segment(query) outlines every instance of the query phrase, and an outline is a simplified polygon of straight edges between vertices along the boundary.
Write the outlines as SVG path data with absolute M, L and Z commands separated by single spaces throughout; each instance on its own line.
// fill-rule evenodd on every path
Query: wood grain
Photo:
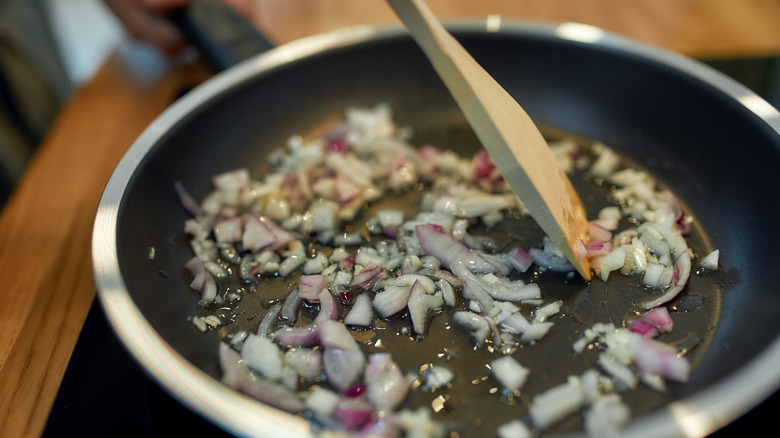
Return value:
M 69 358 L 95 292 L 90 263 L 90 242 L 93 217 L 101 193 L 116 163 L 139 133 L 173 100 L 180 88 L 202 80 L 207 73 L 200 68 L 175 68 L 158 75 L 138 74 L 114 56 L 102 67 L 98 74 L 72 97 L 41 146 L 26 175 L 0 216 L 0 277 L 3 281 L 0 315 L 0 428 L 3 436 L 40 436 Z M 500 14 L 503 18 L 549 22 L 574 21 L 588 24 L 687 55 L 712 57 L 780 54 L 780 0 L 428 0 L 434 12 L 445 20 L 484 18 L 489 14 Z M 254 0 L 253 20 L 279 43 L 350 25 L 399 23 L 390 8 L 381 0 Z
M 450 0 L 428 0 L 431 10 L 442 20 L 483 19 L 489 15 L 499 15 L 506 19 L 555 23 L 562 22 L 576 22 L 593 25 L 618 34 L 669 50 L 696 57 L 722 57 L 740 55 L 780 54 L 780 1 L 773 0 L 507 0 L 454 1 Z M 357 24 L 401 24 L 386 2 L 374 0 L 254 0 L 254 21 L 275 40 L 281 43 L 312 34 Z
M 474 59 L 455 38 L 450 35 L 423 0 L 388 0 L 428 58 L 502 175 L 532 217 L 544 232 L 562 252 L 585 280 L 592 279 L 589 259 L 577 255 L 576 244 L 587 244 L 588 220 L 581 200 L 540 131 L 525 111 Z
M 0 426 L 4 436 L 36 436 L 41 433 L 66 366 L 95 293 L 90 256 L 91 225 L 101 193 L 115 165 L 136 137 L 174 98 L 181 87 L 194 81 L 195 73 L 172 72 L 154 82 L 146 84 L 128 76 L 129 72 L 117 58 L 111 58 L 89 85 L 79 90 L 59 117 L 0 218 L 0 269 L 4 277 L 3 302 L 0 311 Z

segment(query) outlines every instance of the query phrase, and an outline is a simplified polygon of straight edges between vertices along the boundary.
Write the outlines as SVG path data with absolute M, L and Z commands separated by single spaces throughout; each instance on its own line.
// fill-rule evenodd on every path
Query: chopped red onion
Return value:
M 240 355 L 226 343 L 220 343 L 219 352 L 219 359 L 222 372 L 222 380 L 228 386 L 271 406 L 293 413 L 298 413 L 304 411 L 306 407 L 296 394 L 279 385 L 270 382 L 264 379 L 256 378 L 242 360 Z
M 299 296 L 303 299 L 305 299 L 311 302 L 317 302 L 319 294 L 325 289 L 327 288 L 328 282 L 327 275 L 317 274 L 315 275 L 302 275 L 299 282 Z
M 392 356 L 388 353 L 377 353 L 370 356 L 367 368 L 365 374 L 367 397 L 376 408 L 380 411 L 389 411 L 395 408 L 406 398 L 409 388 L 409 383 L 399 366 L 392 360 Z
M 714 271 L 718 269 L 719 250 L 717 249 L 711 252 L 704 257 L 699 263 L 699 267 L 709 270 Z
M 552 327 L 554 323 L 548 322 L 531 322 L 530 326 L 527 327 L 523 332 L 521 336 L 520 341 L 526 343 L 533 343 L 542 339 L 549 331 Z
M 360 430 L 360 436 L 375 438 L 398 438 L 400 433 L 399 428 L 394 422 L 380 418 L 376 418 L 368 421 Z
M 302 302 L 298 289 L 294 289 L 294 290 L 290 292 L 283 302 L 282 307 L 280 314 L 281 318 L 291 324 L 295 322 L 297 319 L 298 310 Z
M 362 375 L 366 360 L 362 350 L 343 323 L 331 320 L 321 322 L 320 331 L 320 341 L 324 348 L 323 357 L 324 370 L 329 382 L 335 387 L 342 391 L 346 390 L 356 382 L 358 378 Z
M 283 357 L 281 352 L 276 344 L 267 337 L 250 334 L 243 343 L 241 351 L 241 356 L 251 368 L 259 372 L 268 379 L 274 381 L 282 377 Z
M 357 286 L 364 287 L 373 280 L 384 271 L 382 269 L 377 263 L 371 262 L 363 267 L 359 273 L 355 276 L 353 280 L 350 284 L 350 286 Z
M 211 273 L 207 272 L 205 274 L 205 281 L 202 290 L 202 294 L 198 304 L 202 306 L 206 306 L 214 302 L 217 298 L 218 288 L 214 277 Z
M 673 280 L 672 284 L 661 296 L 643 303 L 642 306 L 649 309 L 665 304 L 673 299 L 682 291 L 686 284 L 690 275 L 691 267 L 691 260 L 690 255 L 686 252 L 681 253 L 675 262 L 675 268 L 676 276 Z
M 177 195 L 182 205 L 187 211 L 191 216 L 196 217 L 201 213 L 201 209 L 200 205 L 180 181 L 174 181 L 174 188 Z
M 291 327 L 285 326 L 273 334 L 274 338 L 278 340 L 281 344 L 289 346 L 313 346 L 318 342 L 319 336 L 319 327 L 315 322 L 306 326 L 300 327 Z
M 547 236 L 543 236 L 543 249 L 536 248 L 532 248 L 527 252 L 532 256 L 535 263 L 542 268 L 558 272 L 571 272 L 575 270 L 573 266 L 563 254 Z
M 561 300 L 557 300 L 541 307 L 537 309 L 534 313 L 534 317 L 533 322 L 544 322 L 552 316 L 558 313 L 561 308 L 563 303 Z
M 344 137 L 338 137 L 335 136 L 331 137 L 326 137 L 325 142 L 323 142 L 323 148 L 324 152 L 329 153 L 346 153 L 349 149 L 349 144 Z
M 521 273 L 525 273 L 530 267 L 533 263 L 533 257 L 521 248 L 517 247 L 509 252 L 507 257 L 509 261 L 516 270 Z
M 373 314 L 372 303 L 368 293 L 363 293 L 358 295 L 353 304 L 350 310 L 344 318 L 344 323 L 348 325 L 368 327 L 373 323 L 374 316 Z
M 239 204 L 241 192 L 249 187 L 250 177 L 247 169 L 242 168 L 215 175 L 212 179 L 212 183 L 222 198 L 222 202 L 229 205 L 235 205 Z
M 434 295 L 429 295 L 421 281 L 415 281 L 412 286 L 409 294 L 407 304 L 414 332 L 420 335 L 424 335 L 428 314 L 432 311 L 439 309 L 443 306 L 444 302 L 442 297 Z
M 622 426 L 630 420 L 630 412 L 627 406 L 621 402 L 619 396 L 615 394 L 598 398 L 590 407 L 589 411 L 585 416 L 585 428 L 589 436 L 594 437 L 614 437 L 618 436 Z
M 323 372 L 322 358 L 322 354 L 319 349 L 301 348 L 291 348 L 285 353 L 284 358 L 285 363 L 292 367 L 302 377 L 308 380 L 313 380 L 321 376 Z
M 459 264 L 455 264 L 453 267 L 453 273 L 461 279 L 464 285 L 462 293 L 464 298 L 478 303 L 481 311 L 486 312 L 491 310 L 494 305 L 494 300 L 486 288 L 483 282 L 472 273 L 463 265 Z
M 601 256 L 595 257 L 591 261 L 592 268 L 597 272 L 602 281 L 606 282 L 611 272 L 620 269 L 624 264 L 627 256 L 625 250 L 621 247 L 616 247 L 608 254 Z
M 383 317 L 387 318 L 401 312 L 407 305 L 411 288 L 410 286 L 401 285 L 397 286 L 393 286 L 385 289 L 381 292 L 376 294 L 372 303 L 374 307 L 379 313 Z
M 443 265 L 452 269 L 456 265 L 465 265 L 471 272 L 491 272 L 495 273 L 499 272 L 497 268 L 480 257 L 455 239 L 440 226 L 433 224 L 424 224 L 415 226 L 415 232 L 420 243 L 422 249 L 426 255 L 430 255 L 442 261 Z
M 515 419 L 498 427 L 497 432 L 498 438 L 531 438 L 532 436 L 530 429 L 524 424 L 521 420 Z
M 678 355 L 678 351 L 672 346 L 646 338 L 642 336 L 637 335 L 631 338 L 630 345 L 633 349 L 635 356 L 634 360 L 637 366 L 646 373 L 655 374 L 677 381 L 684 382 L 688 380 L 690 372 L 690 363 L 686 358 Z
M 589 242 L 604 242 L 612 240 L 612 232 L 607 229 L 597 222 L 591 221 L 589 223 L 588 234 Z
M 521 388 L 524 384 L 530 372 L 530 370 L 523 366 L 515 359 L 511 356 L 505 356 L 494 360 L 490 363 L 490 367 L 495 377 L 509 392 L 513 392 Z
M 534 424 L 543 429 L 547 429 L 573 413 L 579 411 L 583 406 L 585 402 L 584 394 L 579 378 L 575 377 L 570 377 L 566 383 L 553 387 L 542 393 L 535 396 L 529 408 L 529 414 Z
M 261 337 L 267 337 L 269 333 L 278 323 L 278 319 L 280 312 L 282 308 L 282 304 L 276 304 L 270 308 L 259 324 L 257 332 L 257 335 Z
M 226 383 L 265 402 L 296 413 L 302 410 L 300 397 L 284 388 L 295 389 L 300 381 L 322 379 L 341 391 L 341 395 L 316 387 L 305 400 L 313 419 L 323 427 L 370 436 L 396 436 L 438 429 L 427 410 L 392 412 L 406 398 L 410 383 L 387 352 L 366 357 L 347 326 L 371 327 L 375 310 L 382 319 L 408 313 L 414 333 L 423 336 L 431 314 L 446 305 L 454 308 L 453 322 L 469 331 L 478 345 L 490 343 L 489 350 L 506 354 L 544 337 L 553 325 L 548 319 L 562 309 L 560 300 L 544 305 L 538 285 L 508 278 L 514 272 L 527 273 L 531 266 L 573 274 L 573 267 L 549 238 L 527 252 L 518 247 L 502 254 L 492 238 L 469 233 L 469 226 L 477 223 L 490 229 L 508 217 L 506 210 L 526 214 L 484 149 L 468 161 L 432 146 L 414 150 L 395 129 L 385 108 L 380 110 L 348 110 L 347 121 L 322 138 L 305 145 L 302 139 L 288 144 L 290 153 L 272 157 L 275 170 L 262 182 L 250 181 L 246 168 L 214 176 L 214 189 L 199 206 L 179 182 L 174 185 L 183 206 L 194 216 L 185 226 L 195 256 L 187 267 L 193 277 L 191 287 L 201 292 L 201 306 L 220 301 L 216 281 L 224 279 L 224 261 L 239 264 L 240 279 L 254 283 L 263 275 L 287 276 L 300 268 L 303 273 L 296 289 L 263 316 L 256 336 L 234 337 L 236 348 L 243 347 L 244 361 L 230 346 L 219 358 L 236 362 L 223 365 Z M 634 387 L 640 380 L 660 389 L 663 377 L 685 381 L 690 365 L 670 347 L 644 339 L 672 329 L 667 309 L 658 306 L 674 298 L 685 286 L 690 275 L 692 255 L 683 236 L 691 223 L 675 197 L 668 191 L 658 191 L 648 173 L 627 169 L 615 171 L 619 162 L 615 153 L 597 145 L 598 159 L 589 172 L 619 186 L 612 194 L 622 207 L 605 207 L 589 225 L 587 245 L 580 239 L 575 252 L 578 258 L 591 257 L 593 269 L 605 282 L 612 271 L 639 276 L 651 287 L 666 288 L 661 296 L 642 304 L 652 310 L 629 322 L 627 330 L 607 324 L 589 329 L 573 347 L 578 353 L 600 338 L 598 362 L 605 376 L 592 369 L 563 385 L 536 396 L 529 412 L 533 424 L 545 430 L 574 411 L 592 405 L 585 418 L 586 429 L 615 433 L 628 417 L 627 408 L 609 390 Z M 406 221 L 401 210 L 380 210 L 365 228 L 372 235 L 370 245 L 349 256 L 343 246 L 364 242 L 361 234 L 341 226 L 341 221 L 353 219 L 365 204 L 389 191 L 421 180 L 432 179 L 432 191 L 423 194 L 420 213 Z M 495 377 L 509 393 L 521 389 L 529 372 L 508 354 L 490 364 Z M 575 144 L 553 148 L 571 170 L 584 168 L 591 157 L 582 155 Z M 290 327 L 298 316 L 302 299 L 319 304 L 319 315 L 305 327 Z M 526 437 L 531 433 L 521 421 L 499 427 L 499 437 Z M 318 244 L 341 247 L 309 258 L 303 250 L 303 237 Z M 613 236 L 623 215 L 642 225 Z M 222 324 L 216 315 L 192 321 L 204 330 Z M 717 250 L 700 261 L 701 269 L 717 269 Z M 525 318 L 516 302 L 535 307 L 533 323 Z M 340 321 L 337 298 L 349 312 Z M 454 288 L 462 288 L 463 303 L 458 299 Z M 230 258 L 230 250 L 241 257 Z
M 335 320 L 338 316 L 339 310 L 332 294 L 326 289 L 323 289 L 318 296 L 320 304 L 320 310 L 317 316 L 309 325 L 300 327 L 283 327 L 272 335 L 282 344 L 290 346 L 311 346 L 316 344 L 319 340 L 319 327 L 321 323 L 331 320 Z
M 241 241 L 243 233 L 243 221 L 239 216 L 227 219 L 221 220 L 214 224 L 214 229 L 213 229 L 215 236 L 217 242 L 229 242 L 229 243 Z
M 605 354 L 603 353 L 599 355 L 597 362 L 598 366 L 607 374 L 611 376 L 615 381 L 625 389 L 632 389 L 636 388 L 638 381 L 637 377 L 633 371 L 625 364 L 611 354 Z
M 207 274 L 205 267 L 200 259 L 196 257 L 192 257 L 185 265 L 185 267 L 194 277 L 190 284 L 190 287 L 195 290 L 201 292 L 205 286 Z
M 656 307 L 643 314 L 638 318 L 630 322 L 628 328 L 630 331 L 649 338 L 653 338 L 660 333 L 669 333 L 673 328 L 673 322 L 668 311 L 665 307 Z
M 252 215 L 246 222 L 242 236 L 242 243 L 243 247 L 252 251 L 253 252 L 259 252 L 266 249 L 274 247 L 278 244 L 277 236 L 261 221 L 257 215 Z
M 466 311 L 456 311 L 454 314 L 452 319 L 456 324 L 460 325 L 470 332 L 477 345 L 481 345 L 484 344 L 490 334 L 491 329 L 486 318 L 472 312 Z
M 319 386 L 317 386 L 310 391 L 305 400 L 305 406 L 314 413 L 323 418 L 328 418 L 334 411 L 336 406 L 341 399 L 341 396 L 337 393 Z
M 336 405 L 332 414 L 347 430 L 356 430 L 369 421 L 374 411 L 373 406 L 366 400 L 362 398 L 350 398 L 342 397 Z
M 603 256 L 609 254 L 613 249 L 611 242 L 607 241 L 601 241 L 597 242 L 592 242 L 587 245 L 586 250 L 586 257 L 594 257 Z
M 501 327 L 514 334 L 520 334 L 529 328 L 531 323 L 524 317 L 521 313 L 517 312 L 501 320 L 500 325 Z

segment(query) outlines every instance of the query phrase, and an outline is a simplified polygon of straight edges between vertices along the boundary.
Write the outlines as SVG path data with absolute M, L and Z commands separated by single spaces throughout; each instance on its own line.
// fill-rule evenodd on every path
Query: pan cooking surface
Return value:
M 533 396 L 593 367 L 598 356 L 596 348 L 578 356 L 573 354 L 572 346 L 585 330 L 596 323 L 612 323 L 619 327 L 642 311 L 638 304 L 649 299 L 651 292 L 643 287 L 638 277 L 621 277 L 615 272 L 607 283 L 597 279 L 587 283 L 579 279 L 568 280 L 564 274 L 538 270 L 535 265 L 528 273 L 513 276 L 540 285 L 544 302 L 563 301 L 562 313 L 554 318 L 555 325 L 550 334 L 534 345 L 521 345 L 513 355 L 522 364 L 531 369 L 529 380 L 519 395 L 504 393 L 500 385 L 491 375 L 488 363 L 501 356 L 490 348 L 476 348 L 470 335 L 450 320 L 455 309 L 449 308 L 435 314 L 424 338 L 413 335 L 408 314 L 378 320 L 371 329 L 358 329 L 353 332 L 366 353 L 390 352 L 406 373 L 422 375 L 427 367 L 442 366 L 455 371 L 456 377 L 451 389 L 433 391 L 413 390 L 405 406 L 416 408 L 442 405 L 440 397 L 446 397 L 445 407 L 433 417 L 467 437 L 479 433 L 493 433 L 496 426 L 524 416 Z M 670 305 L 675 326 L 672 333 L 659 337 L 660 341 L 677 345 L 696 366 L 712 339 L 717 321 L 721 290 L 716 284 L 723 281 L 723 273 L 712 272 L 696 276 L 690 283 L 690 292 L 683 293 Z M 255 332 L 260 321 L 273 304 L 284 301 L 285 296 L 298 285 L 299 273 L 282 278 L 268 278 L 261 280 L 255 292 L 245 294 L 232 311 L 227 304 L 215 312 L 214 307 L 196 312 L 203 316 L 215 313 L 232 322 L 215 330 L 216 337 L 226 341 L 238 331 Z M 505 251 L 518 244 L 525 249 L 538 246 L 544 234 L 529 217 L 519 219 L 507 218 L 492 230 L 480 230 L 494 239 Z M 384 209 L 401 209 L 409 219 L 419 211 L 421 191 L 412 190 L 402 194 L 389 194 L 382 200 L 370 204 L 357 219 L 346 227 L 346 231 L 360 231 L 370 243 L 385 237 L 371 235 L 365 231 L 365 221 Z M 479 145 L 466 122 L 453 120 L 452 125 L 430 131 L 422 127 L 415 130 L 425 144 L 452 145 L 463 156 L 473 156 Z M 646 387 L 620 394 L 630 406 L 635 418 L 685 394 L 685 384 L 670 384 L 667 393 L 660 393 Z M 609 205 L 610 185 L 591 182 L 580 171 L 572 180 L 590 212 L 588 217 L 595 218 L 601 208 Z M 694 253 L 701 257 L 712 251 L 702 230 L 696 226 L 688 239 Z M 573 415 L 550 432 L 580 430 L 582 426 L 580 415 Z M 313 308 L 298 320 L 297 326 L 307 325 L 317 313 Z M 198 300 L 197 292 L 183 290 L 184 299 Z M 229 289 L 246 288 L 246 284 L 236 280 Z M 191 327 L 186 330 L 193 336 L 206 336 Z M 212 354 L 216 352 L 216 339 L 212 339 Z M 342 318 L 348 309 L 341 304 Z M 219 379 L 222 374 L 218 371 L 212 376 Z M 179 271 L 186 281 L 189 274 Z M 356 247 L 348 248 L 353 254 Z
M 619 51 L 622 45 L 587 46 L 522 27 L 518 31 L 494 36 L 471 30 L 457 34 L 476 59 L 515 96 L 538 123 L 609 144 L 630 161 L 640 164 L 676 193 L 696 222 L 689 244 L 700 256 L 717 247 L 722 251 L 722 271 L 706 276 L 693 275 L 684 294 L 672 303 L 676 325 L 670 341 L 690 342 L 692 332 L 699 343 L 689 354 L 695 369 L 688 384 L 671 386 L 666 397 L 645 390 L 627 396 L 633 417 L 716 386 L 772 343 L 779 331 L 772 311 L 779 303 L 771 280 L 778 272 L 772 243 L 778 241 L 778 231 L 767 224 L 777 223 L 778 214 L 771 187 L 778 187 L 775 175 L 758 170 L 767 163 L 780 163 L 777 130 L 733 99 L 734 90 L 713 88 L 696 77 L 675 71 L 678 61 L 664 63 Z M 187 317 L 199 312 L 182 267 L 191 256 L 180 226 L 186 217 L 173 192 L 173 181 L 182 181 L 198 197 L 208 192 L 209 176 L 254 162 L 253 175 L 264 173 L 267 152 L 283 143 L 291 133 L 315 133 L 349 106 L 366 106 L 387 100 L 395 110 L 399 124 L 415 127 L 414 144 L 430 142 L 455 148 L 474 148 L 475 141 L 446 93 L 410 40 L 396 34 L 308 57 L 291 64 L 243 77 L 238 73 L 217 94 L 195 93 L 169 115 L 164 133 L 149 137 L 136 169 L 120 169 L 117 184 L 116 250 L 121 287 L 152 328 L 151 342 L 158 338 L 211 378 L 219 378 L 216 345 L 225 332 L 196 333 Z M 564 315 L 555 328 L 576 331 L 596 320 L 625 311 L 621 281 L 638 293 L 633 279 L 618 278 L 616 284 L 564 282 L 541 274 L 543 295 L 564 299 Z M 445 415 L 454 417 L 465 411 L 491 422 L 506 418 L 511 412 L 479 412 L 484 406 L 471 391 L 489 399 L 501 397 L 484 390 L 490 381 L 464 385 L 464 394 Z M 539 365 L 548 376 L 530 378 L 526 391 L 532 393 L 582 369 L 556 366 L 564 359 L 552 350 Z M 479 353 L 459 356 L 466 381 L 485 377 L 484 360 Z M 414 367 L 432 355 L 418 342 L 399 336 L 391 338 L 410 351 L 408 366 Z M 605 190 L 575 177 L 573 181 L 589 208 L 594 208 Z M 459 342 L 436 337 L 445 319 L 435 318 L 426 342 Z M 156 372 L 148 354 L 140 352 L 136 355 L 160 381 L 169 378 Z M 134 349 L 139 340 L 115 322 L 120 337 Z M 565 360 L 570 361 L 572 338 L 563 338 Z M 101 297 L 110 311 L 112 296 L 101 286 Z M 575 418 L 563 424 L 560 429 L 579 427 Z M 157 248 L 155 260 L 148 260 L 149 247 Z M 428 395 L 417 394 L 420 403 L 429 403 Z M 755 215 L 755 205 L 767 206 L 764 212 Z M 183 111 L 183 107 L 201 99 L 198 106 Z M 237 318 L 236 327 L 253 324 Z M 107 286 L 98 269 L 98 285 Z M 225 418 L 204 412 L 217 422 Z M 520 63 L 530 57 L 540 62 Z

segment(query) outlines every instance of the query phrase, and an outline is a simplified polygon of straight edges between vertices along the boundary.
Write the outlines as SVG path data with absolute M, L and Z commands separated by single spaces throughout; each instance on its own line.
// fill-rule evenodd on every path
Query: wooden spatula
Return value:
M 442 26 L 423 0 L 387 0 L 427 56 L 447 87 L 490 156 L 506 180 L 534 219 L 574 266 L 586 281 L 591 279 L 588 258 L 582 257 L 581 249 L 575 252 L 575 246 L 587 244 L 588 223 L 582 202 L 535 124 L 520 106 L 468 53 Z

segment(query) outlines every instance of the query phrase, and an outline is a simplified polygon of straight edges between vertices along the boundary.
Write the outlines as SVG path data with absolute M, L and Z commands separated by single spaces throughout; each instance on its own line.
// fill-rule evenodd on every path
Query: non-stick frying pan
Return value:
M 489 28 L 483 23 L 455 23 L 449 28 L 465 47 L 522 105 L 539 126 L 606 143 L 628 159 L 648 170 L 677 194 L 696 222 L 690 245 L 701 255 L 714 248 L 721 250 L 721 270 L 705 276 L 694 275 L 683 295 L 670 305 L 677 320 L 677 340 L 683 341 L 692 331 L 699 342 L 690 354 L 694 369 L 689 383 L 671 385 L 665 395 L 643 391 L 631 401 L 634 419 L 624 432 L 628 436 L 697 436 L 711 432 L 746 412 L 774 391 L 780 382 L 780 319 L 776 314 L 780 301 L 777 291 L 780 208 L 778 203 L 780 152 L 780 114 L 766 102 L 735 82 L 698 63 L 577 24 L 544 25 L 505 22 Z M 147 371 L 184 404 L 231 432 L 240 435 L 285 436 L 311 434 L 307 421 L 247 399 L 218 382 L 217 342 L 230 330 L 256 327 L 258 320 L 237 320 L 234 326 L 200 334 L 187 318 L 200 312 L 183 266 L 192 255 L 182 228 L 187 216 L 174 191 L 174 181 L 180 181 L 198 198 L 208 193 L 212 174 L 248 166 L 254 176 L 263 175 L 269 150 L 282 146 L 294 134 L 309 135 L 338 120 L 347 107 L 390 103 L 399 124 L 415 129 L 413 141 L 473 152 L 479 145 L 449 95 L 411 38 L 400 28 L 378 29 L 354 28 L 292 42 L 241 63 L 197 87 L 171 106 L 140 136 L 117 167 L 106 188 L 97 213 L 93 244 L 94 267 L 100 300 L 120 340 Z M 603 317 L 598 308 L 623 313 L 620 287 L 627 279 L 619 277 L 615 287 L 541 278 L 550 295 L 565 299 L 569 323 L 583 327 Z M 567 354 L 545 359 L 550 381 L 581 372 L 570 365 Z M 587 191 L 591 189 L 575 181 L 593 215 L 601 207 Z M 281 281 L 262 284 L 258 296 L 286 286 Z M 483 413 L 485 425 L 506 420 L 498 414 Z M 464 400 L 461 409 L 480 413 L 477 403 Z M 578 424 L 565 424 L 558 432 L 574 431 Z M 419 346 L 410 350 L 410 358 L 423 353 Z

